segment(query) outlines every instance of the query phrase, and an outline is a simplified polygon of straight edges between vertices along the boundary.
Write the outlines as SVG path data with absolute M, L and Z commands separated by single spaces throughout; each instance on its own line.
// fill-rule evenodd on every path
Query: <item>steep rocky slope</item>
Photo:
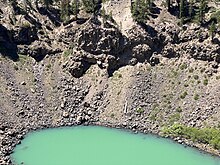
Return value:
M 30 14 L 13 14 L 13 8 L 1 2 L 3 15 L 0 21 L 0 41 L 1 45 L 0 70 L 0 164 L 11 164 L 9 156 L 15 146 L 24 136 L 29 131 L 43 128 L 84 124 L 92 124 L 132 129 L 132 130 L 160 134 L 163 127 L 170 126 L 176 123 L 199 128 L 213 127 L 219 128 L 220 110 L 219 112 L 220 92 L 219 80 L 220 76 L 219 67 L 220 57 L 219 32 L 218 30 L 212 42 L 207 27 L 199 27 L 196 23 L 187 24 L 181 27 L 177 25 L 177 18 L 167 12 L 159 1 L 155 1 L 156 6 L 160 9 L 155 18 L 151 18 L 147 24 L 141 25 L 134 22 L 130 13 L 130 1 L 126 0 L 122 2 L 113 0 L 102 4 L 107 13 L 111 13 L 115 22 L 108 19 L 104 26 L 102 16 L 94 17 L 81 12 L 82 21 L 71 21 L 67 24 L 62 23 L 56 16 L 56 12 L 46 10 L 42 7 L 38 12 L 36 6 L 32 5 L 36 10 L 31 10 Z M 208 144 L 196 143 L 186 139 L 176 138 L 181 143 L 185 143 L 219 155 L 219 151 Z

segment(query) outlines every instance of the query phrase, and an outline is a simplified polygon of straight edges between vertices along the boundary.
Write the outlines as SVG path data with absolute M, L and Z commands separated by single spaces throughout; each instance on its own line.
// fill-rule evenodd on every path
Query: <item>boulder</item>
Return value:
M 132 56 L 138 60 L 138 61 L 143 62 L 147 59 L 151 59 L 150 58 L 152 54 L 152 52 L 151 47 L 146 44 L 142 44 L 138 45 L 134 47 L 133 46 L 132 52 Z
M 84 71 L 84 67 L 82 62 L 72 62 L 69 66 L 69 72 L 70 72 L 72 76 L 77 77 L 81 77 L 82 76 Z
M 116 28 L 104 28 L 89 21 L 85 24 L 84 28 L 79 31 L 78 30 L 78 34 L 76 34 L 75 42 L 77 43 L 79 48 L 83 49 L 83 50 L 92 54 L 98 55 L 99 54 L 105 54 L 116 55 L 121 52 L 125 48 L 126 42 L 126 37 L 122 35 L 122 33 Z

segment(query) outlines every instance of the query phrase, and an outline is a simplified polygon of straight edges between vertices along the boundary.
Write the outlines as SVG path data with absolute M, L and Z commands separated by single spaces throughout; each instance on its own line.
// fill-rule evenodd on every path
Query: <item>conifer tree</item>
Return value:
M 212 42 L 213 41 L 216 30 L 216 25 L 213 20 L 212 23 L 210 26 L 209 32 L 211 37 Z
M 186 15 L 186 0 L 180 0 L 179 11 L 179 18 L 184 18 Z
M 170 12 L 171 8 L 171 1 L 170 0 L 166 0 L 166 4 L 168 12 Z
M 15 0 L 9 0 L 9 2 L 12 6 L 14 11 L 16 11 L 16 9 L 18 5 L 17 1 Z
M 69 0 L 62 0 L 61 3 L 61 17 L 62 21 L 67 21 L 69 18 L 69 11 L 70 9 Z
M 152 11 L 153 9 L 153 0 L 147 0 L 147 3 L 149 11 Z
M 98 0 L 82 0 L 84 6 L 84 10 L 85 8 L 86 12 L 91 13 L 93 13 L 95 16 L 97 12 Z
M 133 19 L 134 17 L 135 21 L 140 22 L 138 23 L 145 22 L 147 20 L 149 11 L 149 6 L 148 1 L 144 0 L 136 0 L 134 4 L 133 3 L 132 11 Z
M 76 19 L 78 18 L 79 8 L 80 5 L 79 0 L 73 0 L 71 5 L 72 11 L 75 16 L 75 20 Z
M 53 2 L 53 0 L 42 0 L 42 2 L 46 8 L 47 10 L 49 7 Z
M 207 8 L 207 0 L 200 0 L 199 8 L 198 12 L 197 16 L 198 14 L 197 18 L 198 16 L 198 20 L 200 24 L 203 24 L 204 22 L 205 13 Z
M 193 0 L 189 0 L 189 16 L 191 20 L 193 16 Z
M 105 27 L 105 25 L 107 21 L 107 17 L 105 9 L 103 8 L 101 13 L 103 20 L 103 24 Z

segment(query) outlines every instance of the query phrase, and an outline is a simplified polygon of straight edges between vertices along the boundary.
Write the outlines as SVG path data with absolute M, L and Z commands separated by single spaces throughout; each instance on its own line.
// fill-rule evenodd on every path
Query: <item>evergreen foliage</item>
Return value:
M 79 8 L 80 4 L 79 0 L 73 0 L 71 4 L 71 10 L 73 13 L 75 17 L 76 20 L 78 18 Z
M 42 0 L 42 2 L 47 9 L 49 8 L 49 7 L 53 2 L 53 0 Z
M 97 0 L 82 0 L 84 7 L 85 11 L 89 13 L 97 14 L 97 10 L 99 1 Z
M 219 25 L 217 26 L 220 26 L 220 10 L 219 10 L 215 11 L 215 12 L 211 14 L 210 19 L 211 21 Z
M 151 7 L 153 2 L 152 1 L 140 0 L 136 0 L 132 5 L 132 10 L 131 8 L 133 18 L 135 18 L 133 19 L 139 23 L 145 23 L 148 18 L 148 15 L 150 11 L 150 5 Z
M 184 18 L 186 16 L 186 12 L 187 4 L 186 0 L 180 0 L 179 11 L 180 15 L 179 13 L 179 18 Z
M 61 3 L 61 17 L 60 15 L 61 19 L 61 20 L 65 22 L 69 20 L 69 16 L 70 4 L 69 0 L 62 0 Z
M 197 12 L 197 19 L 200 24 L 203 24 L 205 19 L 205 15 L 207 8 L 207 4 L 208 4 L 207 0 L 200 0 L 199 4 L 199 8 Z
M 170 12 L 171 8 L 171 0 L 166 0 L 166 5 L 169 12 Z
M 9 2 L 13 8 L 13 9 L 15 12 L 18 4 L 16 0 L 9 0 Z
M 191 20 L 193 16 L 193 5 L 194 1 L 193 0 L 189 0 L 189 16 Z
M 212 40 L 213 41 L 216 30 L 216 26 L 213 20 L 210 26 L 209 32 Z

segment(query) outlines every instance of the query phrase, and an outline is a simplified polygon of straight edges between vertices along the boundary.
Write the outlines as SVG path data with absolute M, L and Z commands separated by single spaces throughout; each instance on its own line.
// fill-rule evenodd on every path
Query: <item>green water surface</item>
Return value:
M 91 126 L 85 127 L 81 126 L 81 127 L 50 129 L 31 133 L 23 140 L 21 144 L 16 147 L 13 154 L 11 156 L 15 164 L 34 165 L 220 165 L 220 158 L 199 152 L 195 149 L 177 144 L 169 140 L 150 135 L 134 134 L 126 131 L 101 127 Z

